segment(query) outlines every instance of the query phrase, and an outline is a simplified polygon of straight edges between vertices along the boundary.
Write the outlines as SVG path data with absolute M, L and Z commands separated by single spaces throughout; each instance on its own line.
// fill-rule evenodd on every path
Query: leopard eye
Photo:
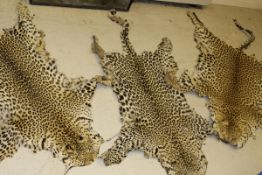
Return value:
M 68 144 L 68 145 L 65 146 L 66 150 L 73 150 L 72 146 Z
M 72 146 L 68 144 L 68 145 L 65 146 L 66 152 L 69 154 L 74 154 L 74 150 Z
M 77 137 L 77 140 L 78 142 L 82 142 L 84 139 L 84 137 L 80 135 Z

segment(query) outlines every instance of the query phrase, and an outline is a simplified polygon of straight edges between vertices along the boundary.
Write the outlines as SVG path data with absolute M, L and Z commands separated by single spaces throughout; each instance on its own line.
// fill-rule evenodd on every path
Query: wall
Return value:
M 229 5 L 234 6 L 245 7 L 249 8 L 262 9 L 262 0 L 213 0 L 212 3 L 217 4 Z

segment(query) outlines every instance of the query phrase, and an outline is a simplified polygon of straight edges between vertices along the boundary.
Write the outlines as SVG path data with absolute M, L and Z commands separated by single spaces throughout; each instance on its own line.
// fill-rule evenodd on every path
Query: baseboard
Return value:
M 262 0 L 212 0 L 212 3 L 215 4 L 227 5 L 234 6 L 249 8 L 260 9 L 262 9 Z
M 155 0 L 155 1 L 170 2 L 179 3 L 188 4 L 203 5 L 207 5 L 211 3 L 211 0 Z

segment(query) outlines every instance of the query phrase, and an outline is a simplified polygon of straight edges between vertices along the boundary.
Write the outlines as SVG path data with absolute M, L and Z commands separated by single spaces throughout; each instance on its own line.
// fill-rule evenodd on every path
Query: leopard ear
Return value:
M 164 37 L 164 39 L 163 37 L 161 41 L 158 45 L 158 49 L 156 50 L 162 50 L 166 55 L 170 55 L 173 49 L 173 45 L 170 39 L 166 37 Z
M 78 135 L 76 139 L 77 143 L 83 143 L 84 139 L 85 138 L 81 135 Z

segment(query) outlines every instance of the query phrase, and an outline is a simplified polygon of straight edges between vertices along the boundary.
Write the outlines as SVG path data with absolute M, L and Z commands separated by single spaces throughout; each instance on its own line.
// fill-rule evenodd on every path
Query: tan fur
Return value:
M 220 139 L 233 145 L 240 147 L 248 140 L 249 136 L 253 135 L 256 129 L 262 127 L 262 62 L 255 59 L 254 56 L 249 56 L 244 53 L 243 49 L 248 47 L 250 43 L 254 41 L 254 37 L 251 31 L 243 28 L 236 20 L 234 21 L 237 27 L 247 35 L 249 36 L 248 40 L 243 43 L 239 48 L 234 48 L 218 38 L 211 33 L 197 17 L 194 13 L 189 12 L 188 14 L 195 26 L 194 37 L 197 44 L 197 48 L 201 51 L 196 67 L 197 73 L 190 77 L 186 71 L 180 80 L 176 80 L 175 75 L 171 73 L 169 74 L 168 79 L 176 88 L 180 87 L 185 91 L 195 90 L 200 96 L 207 96 L 209 99 L 209 107 L 212 113 L 212 118 L 214 121 L 214 129 L 217 133 Z
M 33 23 L 33 19 L 25 5 L 21 3 L 17 6 L 18 14 L 18 22 L 13 28 L 5 29 L 5 33 L 0 38 L 0 132 L 0 160 L 10 157 L 14 154 L 19 146 L 24 146 L 29 148 L 36 152 L 40 150 L 48 150 L 52 152 L 54 156 L 63 161 L 67 167 L 76 166 L 82 166 L 90 164 L 97 156 L 102 139 L 91 127 L 90 100 L 96 87 L 96 81 L 92 80 L 84 80 L 83 78 L 73 79 L 67 79 L 67 77 L 57 71 L 55 60 L 51 58 L 45 48 L 44 36 L 43 32 L 38 30 Z
M 100 156 L 103 158 L 106 165 L 116 164 L 121 162 L 127 155 L 128 152 L 136 149 L 144 151 L 145 156 L 156 157 L 166 171 L 170 175 L 201 175 L 205 174 L 207 162 L 201 150 L 203 142 L 210 131 L 210 127 L 207 121 L 197 114 L 187 103 L 183 94 L 170 86 L 165 81 L 165 74 L 172 70 L 177 70 L 177 66 L 171 54 L 172 50 L 172 42 L 167 38 L 163 38 L 156 51 L 152 52 L 145 51 L 141 54 L 136 53 L 128 38 L 129 26 L 127 21 L 114 15 L 109 15 L 110 19 L 120 24 L 123 28 L 121 37 L 124 53 L 106 53 L 98 43 L 97 38 L 94 36 L 93 50 L 100 58 L 100 62 L 107 76 L 98 76 L 97 79 L 100 83 L 111 86 L 118 98 L 120 105 L 120 111 L 123 123 L 119 136 L 112 147 Z

